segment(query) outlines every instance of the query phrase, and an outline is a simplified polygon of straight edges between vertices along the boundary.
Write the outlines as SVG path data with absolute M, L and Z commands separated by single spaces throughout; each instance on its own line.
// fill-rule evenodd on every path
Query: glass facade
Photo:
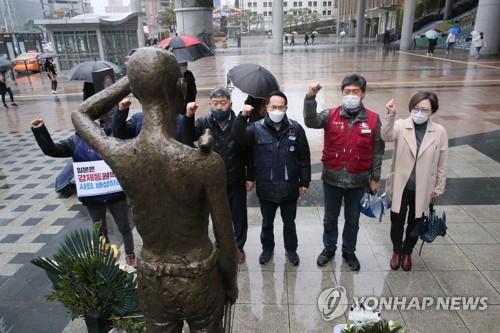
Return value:
M 116 64 L 123 64 L 122 58 L 127 55 L 130 50 L 137 47 L 138 43 L 137 34 L 136 30 L 130 30 L 110 31 L 102 30 L 103 48 L 104 46 L 105 59 L 112 62 Z
M 96 31 L 71 31 L 67 32 L 54 32 L 54 38 L 56 51 L 59 55 L 59 64 L 62 70 L 67 70 L 79 63 L 90 60 L 100 59 Z
M 65 31 L 63 32 L 54 32 L 54 38 L 56 51 L 59 55 L 59 64 L 62 70 L 66 70 L 70 69 L 75 65 L 85 61 L 92 60 L 100 60 L 97 36 L 96 31 Z M 104 56 L 105 60 L 110 61 L 116 64 L 122 64 L 122 59 L 131 49 L 136 48 L 138 44 L 137 33 L 135 30 L 105 30 L 101 33 L 104 52 Z

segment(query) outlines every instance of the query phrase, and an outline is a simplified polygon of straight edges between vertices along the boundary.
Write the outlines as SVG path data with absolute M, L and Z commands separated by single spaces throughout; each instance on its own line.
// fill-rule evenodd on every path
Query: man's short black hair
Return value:
M 226 88 L 222 86 L 220 86 L 211 91 L 209 98 L 222 97 L 226 97 L 227 99 L 231 99 L 231 95 L 230 91 Z
M 347 76 L 343 79 L 341 86 L 341 88 L 342 92 L 346 86 L 353 85 L 359 87 L 364 93 L 366 90 L 367 82 L 363 76 L 356 74 L 352 74 Z
M 287 97 L 286 96 L 283 92 L 279 91 L 274 91 L 268 96 L 267 103 L 269 103 L 269 102 L 271 98 L 271 97 L 276 96 L 282 97 L 285 101 L 285 105 L 289 104 L 288 103 Z

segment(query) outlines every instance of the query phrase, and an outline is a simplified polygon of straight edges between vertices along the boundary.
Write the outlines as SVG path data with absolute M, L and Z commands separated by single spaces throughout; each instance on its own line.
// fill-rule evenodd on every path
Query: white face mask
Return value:
M 411 112 L 411 117 L 414 123 L 418 125 L 424 124 L 424 123 L 428 121 L 429 116 L 427 113 L 420 111 L 414 110 L 412 111 Z
M 354 109 L 358 107 L 359 107 L 361 101 L 361 97 L 356 95 L 344 95 L 342 99 L 343 104 L 346 109 Z
M 275 123 L 280 123 L 283 119 L 285 115 L 285 112 L 276 110 L 272 111 L 268 111 L 269 118 Z

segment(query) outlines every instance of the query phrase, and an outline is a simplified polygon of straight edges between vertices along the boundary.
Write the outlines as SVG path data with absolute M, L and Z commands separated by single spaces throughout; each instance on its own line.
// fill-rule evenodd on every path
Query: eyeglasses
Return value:
M 273 106 L 269 106 L 268 109 L 270 111 L 282 111 L 282 112 L 286 110 L 287 108 L 286 106 L 282 106 L 272 105 Z
M 423 108 L 415 107 L 411 109 L 411 112 L 418 112 L 431 113 L 432 111 L 431 109 L 425 108 Z
M 362 93 L 361 89 L 344 89 L 342 92 L 343 95 L 358 95 Z
M 229 103 L 229 101 L 225 100 L 213 100 L 208 103 L 212 106 L 217 107 L 219 105 L 223 107 L 227 106 Z

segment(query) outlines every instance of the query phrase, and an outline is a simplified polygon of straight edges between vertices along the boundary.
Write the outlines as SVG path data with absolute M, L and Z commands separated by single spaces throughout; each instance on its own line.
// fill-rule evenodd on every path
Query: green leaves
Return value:
M 393 321 L 388 321 L 383 319 L 376 323 L 369 323 L 361 325 L 352 325 L 348 324 L 348 326 L 342 330 L 342 333 L 408 333 L 408 329 L 402 327 L 402 325 L 397 322 Z
M 138 311 L 138 305 L 137 284 L 134 273 L 129 273 L 120 269 L 109 246 L 105 246 L 99 239 L 99 229 L 92 232 L 88 230 L 79 230 L 67 235 L 58 252 L 54 255 L 54 259 L 44 258 L 37 258 L 30 261 L 35 265 L 45 270 L 55 290 L 47 296 L 48 300 L 61 302 L 70 312 L 73 318 L 79 317 L 96 310 L 108 318 L 113 315 L 124 316 Z

